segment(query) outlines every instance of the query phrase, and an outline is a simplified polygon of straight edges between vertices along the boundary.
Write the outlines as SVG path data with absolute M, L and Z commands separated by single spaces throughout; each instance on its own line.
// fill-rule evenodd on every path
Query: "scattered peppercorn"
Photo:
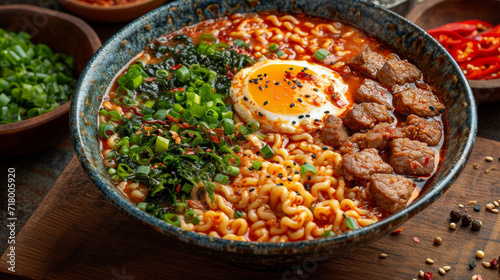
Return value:
M 457 222 L 460 221 L 460 220 L 462 216 L 462 212 L 457 210 L 452 210 L 450 213 L 450 217 L 453 222 Z
M 476 265 L 474 261 L 471 261 L 469 264 L 469 266 L 470 270 L 474 269 Z
M 472 223 L 472 227 L 471 230 L 475 231 L 479 231 L 482 225 L 482 223 L 480 221 L 476 220 L 475 219 Z
M 472 218 L 467 214 L 463 214 L 462 217 L 462 226 L 465 227 L 469 226 L 472 222 Z
M 474 211 L 479 212 L 481 208 L 482 207 L 478 204 L 474 205 L 474 209 L 473 207 Z
M 442 242 L 442 238 L 438 236 L 439 237 L 435 237 L 434 241 L 434 245 L 440 245 Z

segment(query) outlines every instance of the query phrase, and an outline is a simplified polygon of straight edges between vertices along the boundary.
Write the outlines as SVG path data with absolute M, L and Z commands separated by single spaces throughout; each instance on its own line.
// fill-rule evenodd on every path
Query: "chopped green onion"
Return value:
M 352 217 L 346 217 L 344 214 L 344 216 L 346 223 L 347 227 L 353 230 L 358 229 L 359 229 L 359 226 L 356 220 Z
M 179 81 L 183 83 L 190 79 L 191 75 L 190 71 L 189 70 L 186 66 L 183 66 L 176 70 L 176 76 Z
M 180 226 L 180 221 L 177 215 L 176 215 L 172 213 L 168 213 L 163 216 L 163 220 L 168 223 L 178 227 Z
M 276 56 L 279 57 L 286 54 L 285 53 L 283 50 L 278 50 L 280 51 L 276 52 Z
M 188 209 L 185 214 L 186 221 L 195 225 L 197 225 L 200 221 L 199 217 L 197 215 L 194 211 L 193 209 Z
M 237 210 L 237 211 L 234 212 L 234 218 L 241 218 L 242 217 L 242 213 L 241 212 Z
M 336 235 L 332 230 L 329 230 L 325 231 L 322 235 L 322 237 L 331 237 Z
M 227 135 L 233 135 L 235 132 L 235 127 L 233 119 L 225 118 L 221 120 L 221 124 L 224 129 L 224 134 Z
M 254 161 L 253 162 L 252 167 L 257 170 L 260 170 L 262 165 L 262 162 L 256 160 Z
M 317 175 L 317 171 L 315 166 L 307 163 L 306 163 L 301 166 L 301 176 L 303 176 L 303 177 L 308 173 L 312 173 L 313 175 Z
M 271 43 L 269 46 L 269 51 L 274 52 L 278 51 L 279 49 L 279 45 L 275 44 L 276 43 Z
M 250 46 L 243 41 L 244 40 L 239 39 L 235 39 L 234 41 L 233 39 L 233 44 L 239 47 L 244 47 L 248 48 Z
M 159 136 L 157 136 L 155 146 L 155 152 L 158 153 L 162 153 L 168 149 L 169 145 L 169 140 L 163 137 Z
M 222 184 L 226 184 L 228 182 L 229 178 L 228 176 L 220 174 L 217 174 L 214 179 L 214 181 L 216 181 Z
M 271 147 L 267 144 L 261 148 L 261 151 L 263 155 L 265 158 L 269 158 L 275 155 L 274 154 L 274 153 Z
M 149 166 L 139 165 L 141 166 L 138 166 L 136 171 L 135 176 L 142 179 L 146 179 L 148 176 L 151 170 Z
M 326 57 L 330 55 L 330 52 L 324 49 L 319 49 L 314 53 L 313 57 L 320 61 L 323 61 Z

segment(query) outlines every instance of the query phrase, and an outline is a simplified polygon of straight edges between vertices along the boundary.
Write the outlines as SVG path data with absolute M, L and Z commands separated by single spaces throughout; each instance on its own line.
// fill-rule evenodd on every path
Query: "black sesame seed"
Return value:
M 263 105 L 265 106 L 270 102 L 267 101 L 265 101 Z
M 298 118 L 301 119 L 305 116 L 302 115 L 299 115 Z
M 249 192 L 253 192 L 255 189 L 256 188 L 251 188 L 250 187 Z
M 316 159 L 316 155 L 315 154 L 311 154 L 311 157 L 314 159 Z
M 245 96 L 242 98 L 246 101 L 248 101 L 248 98 Z
M 292 180 L 292 178 L 291 177 L 286 178 L 289 179 L 287 180 L 291 182 Z
M 298 101 L 301 103 L 304 101 L 300 98 L 298 98 Z
M 293 108 L 295 105 L 295 103 L 291 103 L 290 106 L 290 108 Z
M 278 175 L 279 178 L 282 178 L 283 176 L 282 172 L 281 174 L 280 172 Z
M 263 114 L 260 112 L 258 112 L 258 115 L 261 117 L 263 117 Z
M 262 86 L 259 86 L 259 88 L 262 92 L 263 89 Z
M 320 90 L 317 88 L 313 88 L 313 91 L 318 92 Z
M 293 85 L 292 89 L 295 89 L 296 87 L 296 85 Z
M 322 150 L 328 150 L 328 147 L 322 147 Z
M 435 110 L 435 107 L 431 106 L 429 106 L 429 109 L 433 111 Z
M 280 85 L 281 83 L 280 82 L 276 82 L 275 85 Z

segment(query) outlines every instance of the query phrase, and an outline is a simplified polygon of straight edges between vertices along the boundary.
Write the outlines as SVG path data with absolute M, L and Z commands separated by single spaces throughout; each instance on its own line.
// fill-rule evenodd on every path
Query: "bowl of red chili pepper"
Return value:
M 408 15 L 407 18 L 423 28 L 443 46 L 451 54 L 466 76 L 478 102 L 484 103 L 500 102 L 500 19 L 498 12 L 500 8 L 500 1 L 492 0 L 475 1 L 459 0 L 428 0 L 416 6 Z
M 76 15 L 88 20 L 99 22 L 112 23 L 130 21 L 160 6 L 166 2 L 166 0 L 58 0 L 68 10 Z

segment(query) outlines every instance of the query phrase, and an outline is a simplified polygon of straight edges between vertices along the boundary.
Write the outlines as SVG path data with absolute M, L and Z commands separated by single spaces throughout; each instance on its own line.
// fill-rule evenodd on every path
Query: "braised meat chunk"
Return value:
M 383 105 L 390 110 L 394 109 L 392 103 L 392 95 L 383 87 L 377 82 L 373 80 L 369 79 L 365 79 L 362 85 L 360 86 L 355 94 L 355 99 L 360 102 L 372 102 L 377 103 Z
M 361 103 L 356 105 L 348 112 L 347 112 L 344 118 L 344 125 L 352 131 L 358 131 L 373 128 L 377 124 L 383 122 L 391 122 L 392 120 L 391 116 L 388 113 L 385 106 L 375 103 Z
M 431 91 L 419 89 L 419 88 L 412 87 L 397 93 L 394 96 L 394 105 L 397 111 L 403 114 L 407 115 L 414 114 L 421 117 L 433 117 L 438 115 L 444 112 L 444 106 L 439 100 L 435 94 Z
M 343 125 L 343 121 L 339 118 L 330 114 L 325 120 L 323 128 L 321 134 L 321 139 L 324 144 L 330 145 L 336 148 L 338 148 L 348 140 L 349 136 L 346 130 Z
M 343 172 L 347 179 L 351 180 L 355 178 L 363 180 L 369 180 L 371 175 L 377 173 L 392 173 L 392 167 L 388 164 L 382 160 L 382 159 L 378 154 L 377 150 L 373 149 L 366 149 L 359 152 L 346 154 L 342 158 L 342 164 Z
M 369 190 L 371 195 L 379 207 L 381 209 L 392 214 L 405 207 L 406 204 L 410 198 L 413 191 L 414 185 L 412 180 L 399 175 L 377 173 L 371 176 L 369 183 Z
M 359 69 L 367 75 L 372 78 L 376 78 L 378 72 L 383 66 L 387 60 L 387 59 L 378 53 L 371 50 L 367 48 L 361 53 L 352 59 L 350 65 L 354 66 L 354 67 Z
M 431 119 L 427 120 L 414 115 L 407 116 L 406 125 L 402 130 L 407 138 L 420 141 L 432 146 L 438 145 L 442 137 L 442 131 L 443 129 L 441 123 L 437 121 Z
M 389 164 L 393 167 L 395 172 L 399 174 L 404 174 L 419 175 L 419 176 L 431 174 L 434 170 L 434 152 L 426 145 L 428 144 L 406 138 L 394 139 L 390 144 L 390 155 Z
M 421 78 L 421 73 L 416 66 L 410 63 L 406 60 L 393 59 L 389 59 L 377 73 L 377 78 L 379 82 L 387 86 L 402 85 L 409 83 L 415 82 Z

